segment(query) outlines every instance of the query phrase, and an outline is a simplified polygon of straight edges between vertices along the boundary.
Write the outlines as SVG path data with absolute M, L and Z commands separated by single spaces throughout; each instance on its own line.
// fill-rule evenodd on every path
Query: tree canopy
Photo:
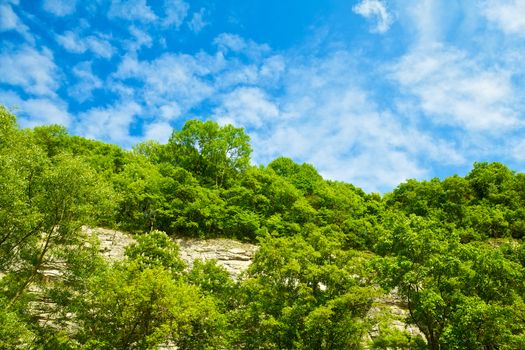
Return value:
M 323 179 L 313 165 L 299 163 L 281 156 L 266 165 L 252 165 L 249 138 L 242 128 L 198 120 L 189 121 L 164 144 L 147 140 L 130 150 L 69 134 L 64 127 L 52 125 L 20 130 L 12 113 L 0 106 L 0 348 L 25 349 L 153 349 L 163 345 L 186 349 L 362 349 L 365 345 L 377 349 L 525 349 L 525 174 L 514 172 L 501 163 L 476 163 L 467 175 L 420 181 L 410 178 L 386 195 L 368 194 L 351 184 Z M 249 269 L 235 281 L 213 261 L 195 261 L 191 269 L 183 263 L 174 237 L 212 238 L 225 237 L 260 245 Z M 82 225 L 100 226 L 129 231 L 136 241 L 127 248 L 125 260 L 110 263 L 100 256 L 97 240 L 81 231 Z M 383 310 L 393 296 L 407 313 L 403 316 L 384 314 Z M 57 277 L 50 281 L 43 272 L 58 264 Z M 401 321 L 418 329 L 416 334 L 396 325 Z

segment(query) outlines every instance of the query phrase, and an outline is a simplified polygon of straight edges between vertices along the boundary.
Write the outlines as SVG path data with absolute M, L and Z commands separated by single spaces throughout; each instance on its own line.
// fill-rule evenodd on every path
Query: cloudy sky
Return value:
M 178 129 L 190 118 L 211 119 L 244 127 L 252 140 L 254 164 L 264 164 L 281 155 L 315 165 L 323 176 L 352 183 L 368 191 L 388 192 L 407 178 L 427 179 L 467 173 L 475 161 L 501 161 L 517 172 L 525 169 L 525 0 L 228 0 L 76 0 L 0 0 L 0 103 L 15 111 L 22 127 L 53 123 L 65 125 L 72 133 L 128 147 L 147 138 L 166 142 L 174 128 Z

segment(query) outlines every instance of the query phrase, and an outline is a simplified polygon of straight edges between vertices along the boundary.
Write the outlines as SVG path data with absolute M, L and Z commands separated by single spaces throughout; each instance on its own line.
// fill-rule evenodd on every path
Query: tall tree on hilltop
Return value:
M 236 128 L 231 125 L 221 126 L 210 120 L 204 122 L 197 120 L 191 120 L 186 123 L 181 131 L 174 131 L 167 145 L 172 149 L 171 156 L 174 162 L 200 177 L 205 181 L 220 187 L 224 186 L 228 179 L 245 170 L 249 166 L 251 150 L 249 143 L 249 136 L 245 134 L 242 128 Z

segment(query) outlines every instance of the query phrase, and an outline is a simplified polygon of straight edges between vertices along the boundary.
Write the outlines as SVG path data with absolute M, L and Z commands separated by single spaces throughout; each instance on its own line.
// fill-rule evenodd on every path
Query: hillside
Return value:
M 323 179 L 312 164 L 299 164 L 283 156 L 263 166 L 252 166 L 249 138 L 241 128 L 196 120 L 189 121 L 164 144 L 149 141 L 136 145 L 129 151 L 110 144 L 69 135 L 64 127 L 54 125 L 25 129 L 18 128 L 15 117 L 0 106 L 0 348 L 75 349 L 151 349 L 167 343 L 182 349 L 358 349 L 364 347 L 379 349 L 525 349 L 525 174 L 514 172 L 501 163 L 475 163 L 469 174 L 425 181 L 408 180 L 384 195 L 365 192 L 350 184 Z M 130 245 L 119 247 L 118 259 L 103 258 L 104 244 L 80 229 L 85 225 L 131 232 Z M 242 262 L 252 261 L 244 274 L 231 275 L 232 267 L 210 261 L 189 263 L 185 249 L 191 244 L 202 257 L 235 255 Z M 37 322 L 32 307 L 38 299 L 54 304 L 52 323 Z M 206 245 L 210 239 L 235 239 L 235 246 L 221 251 Z M 51 262 L 58 261 L 62 267 L 56 278 L 49 279 L 44 272 Z M 397 316 L 383 310 L 382 305 L 398 306 Z M 248 256 L 241 247 L 251 247 Z

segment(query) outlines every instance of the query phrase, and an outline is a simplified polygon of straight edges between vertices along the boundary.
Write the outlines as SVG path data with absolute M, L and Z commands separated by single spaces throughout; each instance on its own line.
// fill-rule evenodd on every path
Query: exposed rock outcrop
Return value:
M 210 239 L 204 240 L 184 238 L 174 239 L 180 248 L 180 256 L 190 269 L 195 260 L 215 260 L 219 266 L 224 267 L 234 279 L 238 279 L 242 272 L 246 271 L 258 249 L 256 245 L 244 243 L 229 239 Z M 370 318 L 387 320 L 387 327 L 406 333 L 410 336 L 417 337 L 422 335 L 417 326 L 405 324 L 404 320 L 408 314 L 406 306 L 396 293 L 390 293 L 377 299 L 368 315 Z M 126 233 L 112 229 L 83 227 L 83 232 L 90 236 L 96 235 L 100 242 L 99 249 L 102 256 L 110 262 L 118 261 L 125 258 L 125 250 L 128 245 L 134 242 L 132 236 Z M 33 307 L 37 314 L 41 315 L 39 322 L 46 323 L 53 322 L 53 304 L 42 301 L 34 303 Z M 64 265 L 55 260 L 47 266 L 41 272 L 47 280 L 53 280 L 61 277 Z M 367 344 L 382 333 L 384 324 L 378 322 L 369 332 L 363 344 L 365 348 L 369 348 Z M 162 349 L 174 349 L 166 344 Z
M 229 239 L 210 239 L 204 240 L 185 238 L 179 238 L 174 240 L 180 246 L 180 255 L 184 262 L 191 268 L 194 260 L 216 260 L 217 264 L 225 268 L 230 274 L 235 279 L 248 268 L 254 255 L 258 248 L 256 245 L 244 243 Z M 116 230 L 101 228 L 94 228 L 84 227 L 83 231 L 89 235 L 96 235 L 100 241 L 100 252 L 109 262 L 125 259 L 125 248 L 135 241 L 129 234 Z
M 101 254 L 107 261 L 112 262 L 125 259 L 125 248 L 129 245 L 135 241 L 129 234 L 119 231 L 111 229 L 101 228 L 95 228 L 83 227 L 83 231 L 90 236 L 95 235 L 97 236 L 100 242 L 99 248 Z
M 375 320 L 375 324 L 370 329 L 366 337 L 366 342 L 367 344 L 376 338 L 382 336 L 385 331 L 397 331 L 403 333 L 412 338 L 419 337 L 424 338 L 424 336 L 417 326 L 405 322 L 405 321 L 409 315 L 409 312 L 406 304 L 395 290 L 387 294 L 382 295 L 375 300 L 374 305 L 368 312 L 368 317 Z M 369 349 L 369 345 L 365 345 L 365 349 Z
M 245 271 L 251 263 L 253 257 L 258 248 L 256 245 L 236 241 L 229 239 L 210 239 L 206 240 L 188 239 L 175 239 L 180 247 L 180 256 L 191 269 L 194 261 L 198 259 L 205 260 L 216 260 L 217 265 L 224 267 L 230 274 L 232 278 L 237 279 L 241 273 Z

